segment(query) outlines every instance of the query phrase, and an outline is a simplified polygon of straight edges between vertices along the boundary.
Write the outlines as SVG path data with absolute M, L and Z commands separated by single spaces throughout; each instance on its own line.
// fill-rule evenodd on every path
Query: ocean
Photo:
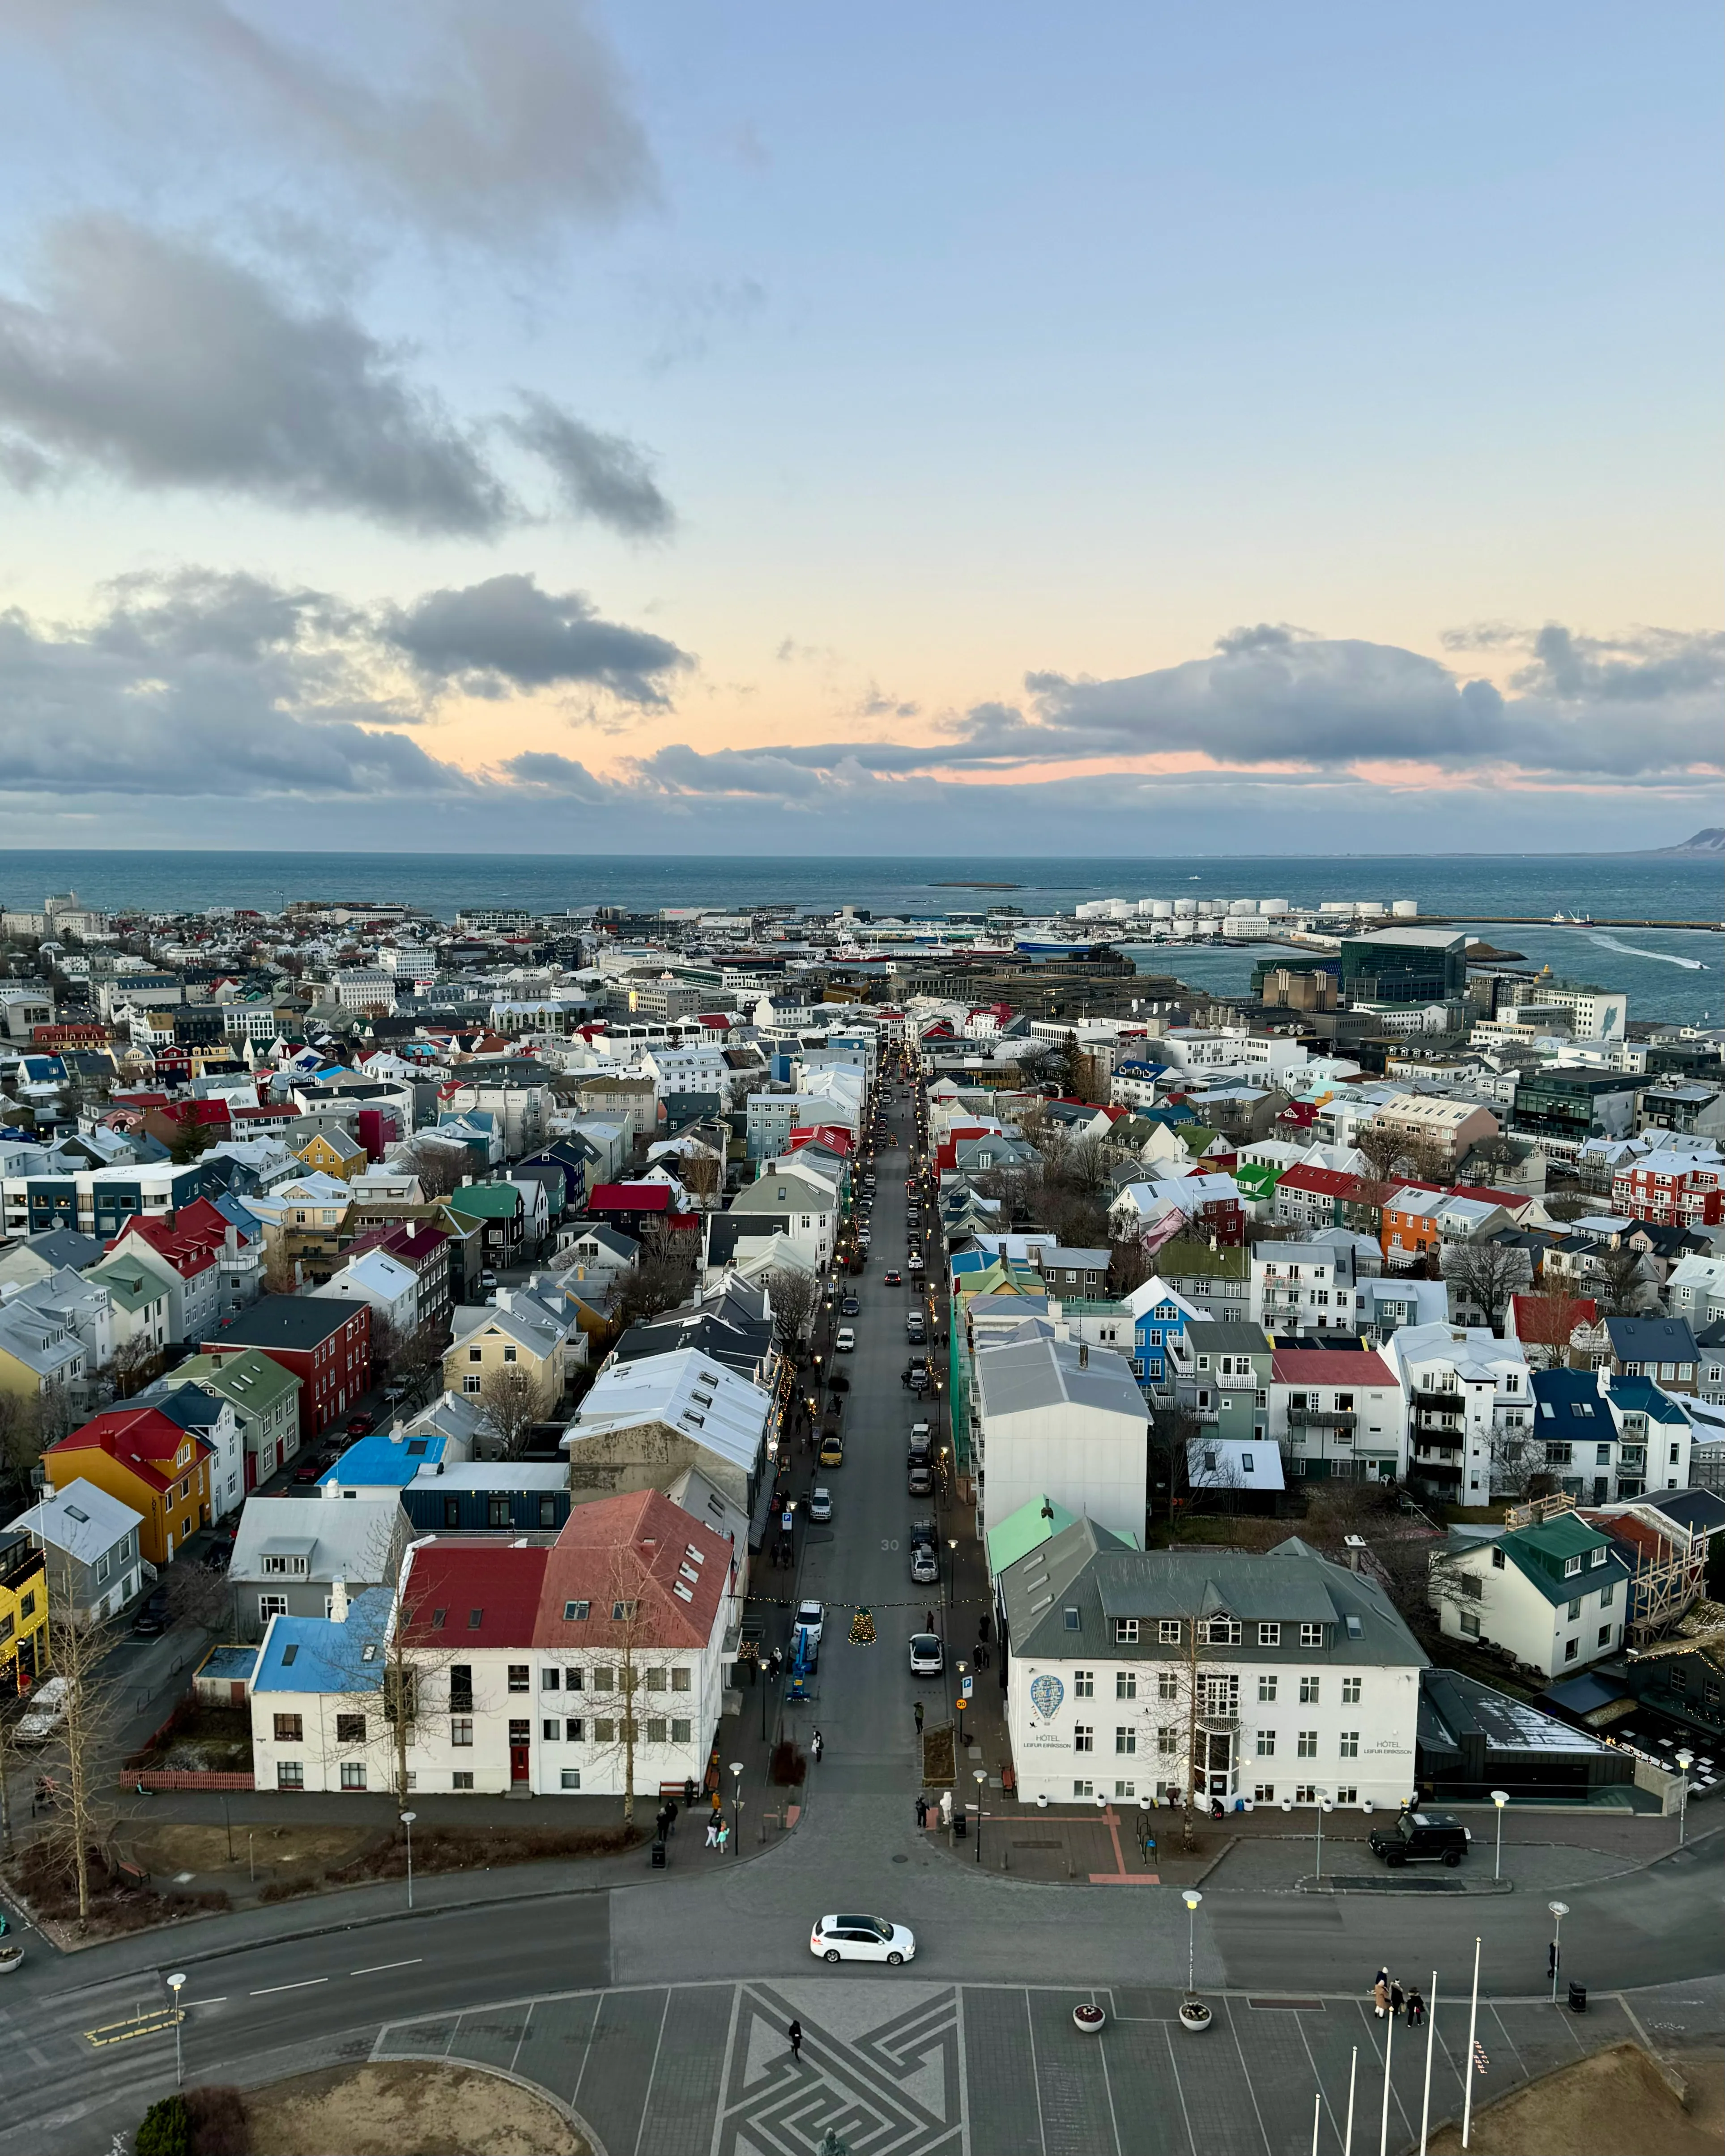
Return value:
M 1725 937 L 1715 932 L 1622 930 L 1549 926 L 1552 913 L 1719 921 L 1725 909 L 1725 871 L 1717 858 L 1645 855 L 1500 855 L 1030 859 L 639 855 L 524 855 L 13 850 L 0 860 L 0 902 L 36 909 L 46 893 L 74 891 L 88 904 L 107 910 L 155 911 L 234 905 L 277 908 L 292 898 L 398 900 L 447 919 L 465 906 L 522 906 L 538 912 L 602 902 L 644 911 L 663 906 L 795 905 L 824 911 L 848 902 L 875 913 L 937 916 L 1006 900 L 1031 915 L 1069 910 L 1084 898 L 1280 897 L 1298 905 L 1342 898 L 1413 899 L 1423 911 L 1466 923 L 1487 916 L 1536 916 L 1538 927 L 1478 932 L 1558 973 L 1627 992 L 1634 1017 L 1717 1022 L 1725 1015 Z M 1260 947 L 1142 954 L 1145 970 L 1174 970 L 1196 986 L 1230 990 L 1247 985 Z M 965 890 L 964 884 L 1013 885 L 1013 889 Z

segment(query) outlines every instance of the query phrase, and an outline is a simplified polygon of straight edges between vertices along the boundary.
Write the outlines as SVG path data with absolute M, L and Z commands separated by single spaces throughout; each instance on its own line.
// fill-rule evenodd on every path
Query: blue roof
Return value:
M 196 1676 L 222 1681 L 244 1681 L 251 1676 L 260 1650 L 254 1645 L 222 1645 L 212 1648 L 196 1672 Z
M 391 1600 L 385 1589 L 372 1589 L 353 1598 L 345 1625 L 331 1619 L 283 1615 L 274 1618 L 259 1659 L 254 1691 L 350 1692 L 372 1687 Z
M 379 1432 L 361 1439 L 347 1448 L 338 1462 L 319 1478 L 319 1486 L 406 1487 L 423 1467 L 440 1461 L 449 1440 L 439 1432 L 418 1431 L 403 1440 Z
M 1128 1060 L 1116 1065 L 1115 1075 L 1135 1077 L 1153 1078 L 1163 1074 L 1168 1067 L 1159 1063 L 1139 1060 Z
M 1530 1386 L 1537 1407 L 1540 1435 L 1554 1436 L 1555 1431 L 1543 1428 L 1544 1424 L 1593 1420 L 1604 1425 L 1611 1420 L 1602 1397 L 1596 1373 L 1558 1368 L 1530 1372 Z
M 172 1390 L 152 1396 L 149 1403 L 187 1432 L 206 1430 L 218 1422 L 228 1403 L 214 1397 L 188 1381 Z
M 1655 1381 L 1644 1376 L 1617 1376 L 1611 1380 L 1610 1398 L 1620 1412 L 1644 1414 L 1655 1421 L 1679 1425 L 1687 1424 L 1689 1418 L 1676 1401 L 1661 1389 Z

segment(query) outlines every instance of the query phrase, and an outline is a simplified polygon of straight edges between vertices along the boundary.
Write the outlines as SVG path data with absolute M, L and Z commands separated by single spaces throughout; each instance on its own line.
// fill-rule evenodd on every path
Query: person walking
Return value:
M 925 1714 L 922 1702 L 919 1700 L 913 1704 L 913 1712 L 916 1732 L 919 1737 L 923 1733 Z
M 931 1609 L 927 1609 L 925 1614 L 925 1631 L 931 1633 L 934 1630 L 934 1612 Z
M 812 1732 L 811 1747 L 814 1763 L 819 1765 L 824 1752 L 824 1738 L 821 1731 L 818 1728 Z
M 1385 2018 L 1389 2011 L 1389 1989 L 1384 1974 L 1380 1974 L 1371 1989 L 1376 2018 Z
M 706 1831 L 706 1847 L 711 1849 L 718 1847 L 719 1817 L 716 1812 L 709 1815 Z
M 1409 1989 L 1406 2000 L 1408 2021 L 1410 2030 L 1423 2026 L 1426 2017 L 1425 2004 L 1417 1986 Z
M 919 1792 L 915 1806 L 916 1821 L 919 1830 L 926 1830 L 929 1807 L 925 1795 Z
M 793 2019 L 788 2030 L 788 2037 L 793 2061 L 799 2062 L 803 2036 L 803 2032 L 798 2020 Z
M 1401 1984 L 1393 1979 L 1389 1987 L 1389 2002 L 1392 2018 L 1400 2018 L 1406 2003 L 1406 1994 Z
M 731 1832 L 730 1822 L 721 1817 L 717 1829 L 717 1845 L 721 1855 L 727 1852 Z

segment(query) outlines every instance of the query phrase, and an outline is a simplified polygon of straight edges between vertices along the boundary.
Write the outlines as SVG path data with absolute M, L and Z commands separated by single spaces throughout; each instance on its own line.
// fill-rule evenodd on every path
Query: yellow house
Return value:
M 488 1376 L 497 1371 L 518 1371 L 531 1379 L 536 1397 L 536 1412 L 548 1416 L 562 1399 L 566 1381 L 567 1335 L 564 1327 L 541 1311 L 522 1312 L 488 1306 L 459 1308 L 455 1312 L 455 1337 L 444 1356 L 444 1380 L 446 1389 L 470 1395 L 481 1394 Z
M 111 1408 L 46 1450 L 41 1458 L 49 1481 L 59 1491 L 81 1476 L 141 1515 L 138 1544 L 144 1557 L 157 1566 L 165 1565 L 210 1517 L 209 1444 L 183 1430 L 155 1406 L 134 1404 Z
M 311 1170 L 321 1171 L 349 1183 L 366 1168 L 369 1162 L 366 1148 L 358 1140 L 345 1132 L 318 1130 L 294 1147 L 296 1155 Z
M 19 1532 L 0 1539 L 0 1685 L 16 1691 L 33 1681 L 44 1673 L 49 1652 L 47 1588 L 44 1553 L 31 1543 L 28 1533 Z

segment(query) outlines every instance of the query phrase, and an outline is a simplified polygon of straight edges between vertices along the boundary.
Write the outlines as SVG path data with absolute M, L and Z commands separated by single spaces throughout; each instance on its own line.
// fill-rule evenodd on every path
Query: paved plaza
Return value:
M 1312 2148 L 1314 2098 L 1320 2099 L 1319 2150 L 1343 2148 L 1351 2068 L 1356 2071 L 1353 2148 L 1376 2149 L 1383 2112 L 1384 2030 L 1363 2000 L 1213 1994 L 1214 2026 L 1196 2036 L 1180 2029 L 1176 1990 L 935 1984 L 811 1972 L 805 1979 L 579 1992 L 385 2025 L 372 2056 L 470 2061 L 537 2083 L 572 2109 L 605 2156 L 809 2156 L 833 2130 L 856 2156 L 1302 2156 Z M 1635 2032 L 1620 2004 L 1606 1999 L 1580 2018 L 1543 2002 L 1481 2005 L 1476 2102 Z M 1404 2148 L 1420 2133 L 1425 2036 L 1398 2025 L 1391 2062 L 1388 2147 Z M 1460 2112 L 1467 2032 L 1466 2000 L 1440 2003 L 1432 2071 L 1432 2120 Z M 1071 2009 L 1086 1999 L 1102 2005 L 1111 2018 L 1100 2037 L 1079 2033 Z M 785 2032 L 794 2018 L 804 2032 L 800 2059 L 793 2057 Z

